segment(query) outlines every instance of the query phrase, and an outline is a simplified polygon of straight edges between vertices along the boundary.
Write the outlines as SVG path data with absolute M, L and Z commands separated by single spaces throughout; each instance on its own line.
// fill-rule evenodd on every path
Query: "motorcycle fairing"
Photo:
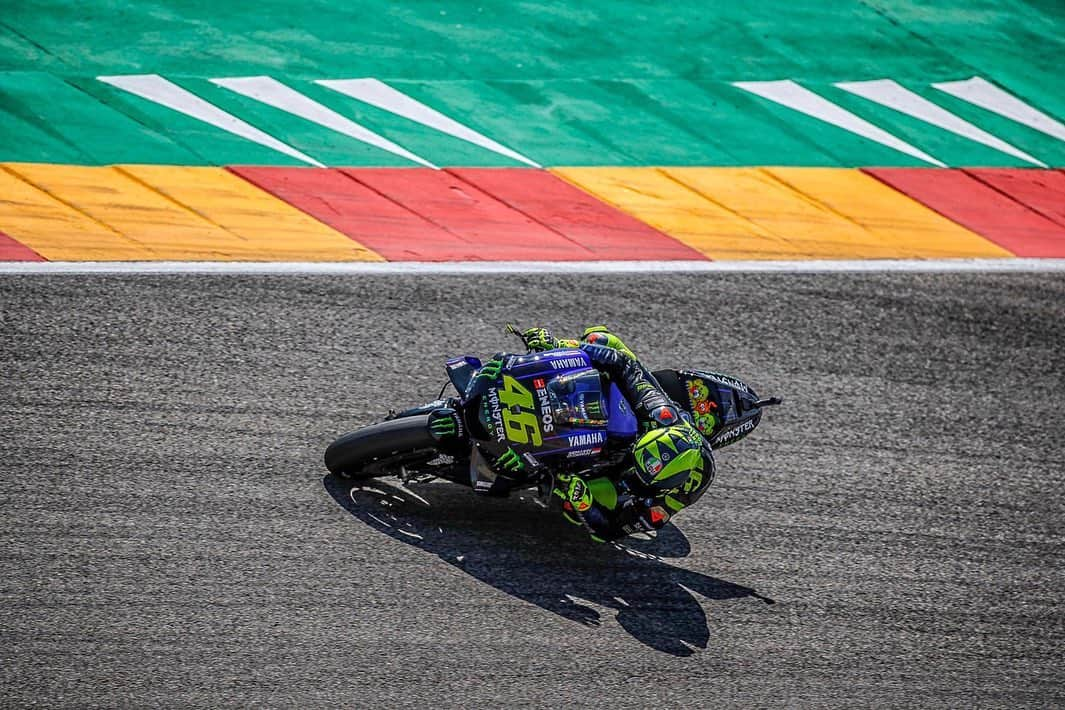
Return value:
M 654 372 L 655 376 L 672 399 L 692 416 L 693 423 L 706 437 L 712 448 L 718 448 L 735 443 L 754 430 L 761 418 L 761 408 L 754 406 L 758 399 L 756 393 L 745 383 L 722 373 L 700 370 L 662 370 Z
M 609 435 L 628 438 L 633 437 L 638 433 L 638 422 L 629 403 L 616 384 L 611 381 L 607 394 L 609 416 L 607 428 Z
M 513 477 L 501 475 L 494 471 L 490 463 L 483 454 L 479 446 L 474 446 L 471 453 L 469 469 L 470 483 L 475 492 L 491 496 L 504 497 L 508 495 L 517 481 Z
M 481 399 L 479 422 L 489 436 L 482 445 L 487 456 L 498 456 L 510 447 L 528 461 L 548 463 L 557 466 L 569 461 L 599 457 L 610 436 L 633 436 L 636 431 L 636 420 L 620 392 L 614 387 L 604 390 L 600 373 L 591 366 L 587 356 L 578 349 L 560 349 L 540 353 L 505 356 L 499 380 L 487 388 Z
M 463 356 L 450 359 L 446 361 L 446 369 L 449 380 L 460 394 L 464 394 L 477 370 L 483 365 L 478 358 L 470 356 Z

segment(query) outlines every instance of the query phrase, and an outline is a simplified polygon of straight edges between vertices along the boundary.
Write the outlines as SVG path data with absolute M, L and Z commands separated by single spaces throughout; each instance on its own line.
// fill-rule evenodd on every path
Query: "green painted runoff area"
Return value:
M 1026 166 L 1026 161 L 833 87 L 833 83 L 889 79 L 1051 166 L 1065 166 L 1065 142 L 932 88 L 931 83 L 982 77 L 1059 122 L 1065 117 L 1065 3 L 1059 0 L 911 2 L 901 0 L 837 1 L 753 0 L 745 3 L 592 1 L 566 3 L 451 0 L 440 2 L 242 0 L 160 2 L 39 0 L 6 3 L 0 18 L 0 161 L 106 164 L 129 162 L 196 165 L 301 165 L 301 161 L 96 80 L 99 75 L 157 74 L 328 166 L 409 166 L 412 162 L 338 132 L 210 83 L 209 78 L 268 76 L 438 165 L 520 165 L 507 157 L 312 83 L 314 79 L 374 78 L 543 165 L 700 165 L 923 166 L 921 160 L 735 87 L 729 82 L 791 80 L 949 165 Z

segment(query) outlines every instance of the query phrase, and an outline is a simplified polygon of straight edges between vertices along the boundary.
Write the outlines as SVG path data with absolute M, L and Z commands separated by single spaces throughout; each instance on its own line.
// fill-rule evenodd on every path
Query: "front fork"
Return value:
M 468 428 L 463 418 L 460 402 L 457 398 L 435 400 L 429 403 L 398 412 L 390 410 L 385 421 L 415 416 L 428 415 L 429 432 L 442 452 L 453 455 L 468 448 L 469 440 Z M 440 419 L 453 419 L 454 427 L 445 427 L 439 432 L 434 425 Z

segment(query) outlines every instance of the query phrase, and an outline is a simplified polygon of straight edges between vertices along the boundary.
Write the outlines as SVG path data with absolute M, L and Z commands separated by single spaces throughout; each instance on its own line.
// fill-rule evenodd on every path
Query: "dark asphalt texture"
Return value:
M 1061 706 L 1065 701 L 1065 537 L 1065 279 L 1060 275 L 692 274 L 664 276 L 526 276 L 430 277 L 41 276 L 0 278 L 0 471 L 0 682 L 5 706 L 277 706 L 302 707 L 490 706 L 705 707 Z M 528 497 L 485 502 L 453 484 L 431 483 L 400 490 L 386 482 L 355 492 L 325 476 L 320 454 L 332 438 L 397 408 L 434 399 L 443 380 L 442 360 L 465 351 L 483 355 L 518 344 L 500 331 L 507 320 L 573 334 L 598 321 L 613 325 L 651 367 L 687 365 L 723 370 L 787 400 L 746 440 L 720 453 L 718 480 L 705 498 L 656 540 L 625 551 L 597 544 Z

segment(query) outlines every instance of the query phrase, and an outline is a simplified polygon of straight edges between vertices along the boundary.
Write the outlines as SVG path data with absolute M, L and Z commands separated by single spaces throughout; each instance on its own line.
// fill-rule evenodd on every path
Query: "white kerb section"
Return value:
M 178 112 L 311 165 L 324 167 L 320 162 L 212 104 L 157 74 L 139 75 L 98 76 L 97 80 Z
M 967 80 L 931 84 L 934 88 L 1053 137 L 1065 142 L 1065 125 L 1022 101 L 995 85 L 979 77 L 973 77 Z
M 891 134 L 791 80 L 747 82 L 733 82 L 734 86 L 762 97 L 885 146 L 940 167 L 947 167 L 944 163 Z
M 366 78 L 343 80 L 317 80 L 316 83 L 360 101 L 467 142 L 533 167 L 542 168 L 539 164 L 435 110 L 376 79 Z
M 1046 168 L 1046 164 L 1006 142 L 988 133 L 890 79 L 857 82 L 843 82 L 834 84 L 839 88 L 866 99 L 968 139 L 1038 166 Z
M 393 275 L 444 274 L 466 275 L 550 273 L 566 274 L 649 273 L 795 272 L 799 273 L 882 272 L 942 273 L 947 272 L 1048 272 L 1065 273 L 1065 259 L 1033 258 L 1001 258 L 993 259 L 794 261 L 668 261 L 506 262 L 323 262 L 303 263 L 247 262 L 0 262 L 0 274 L 244 274 Z
M 436 166 L 393 142 L 356 123 L 271 77 L 265 76 L 250 77 L 218 78 L 209 80 L 214 84 L 350 137 L 354 139 L 427 167 L 436 169 Z

